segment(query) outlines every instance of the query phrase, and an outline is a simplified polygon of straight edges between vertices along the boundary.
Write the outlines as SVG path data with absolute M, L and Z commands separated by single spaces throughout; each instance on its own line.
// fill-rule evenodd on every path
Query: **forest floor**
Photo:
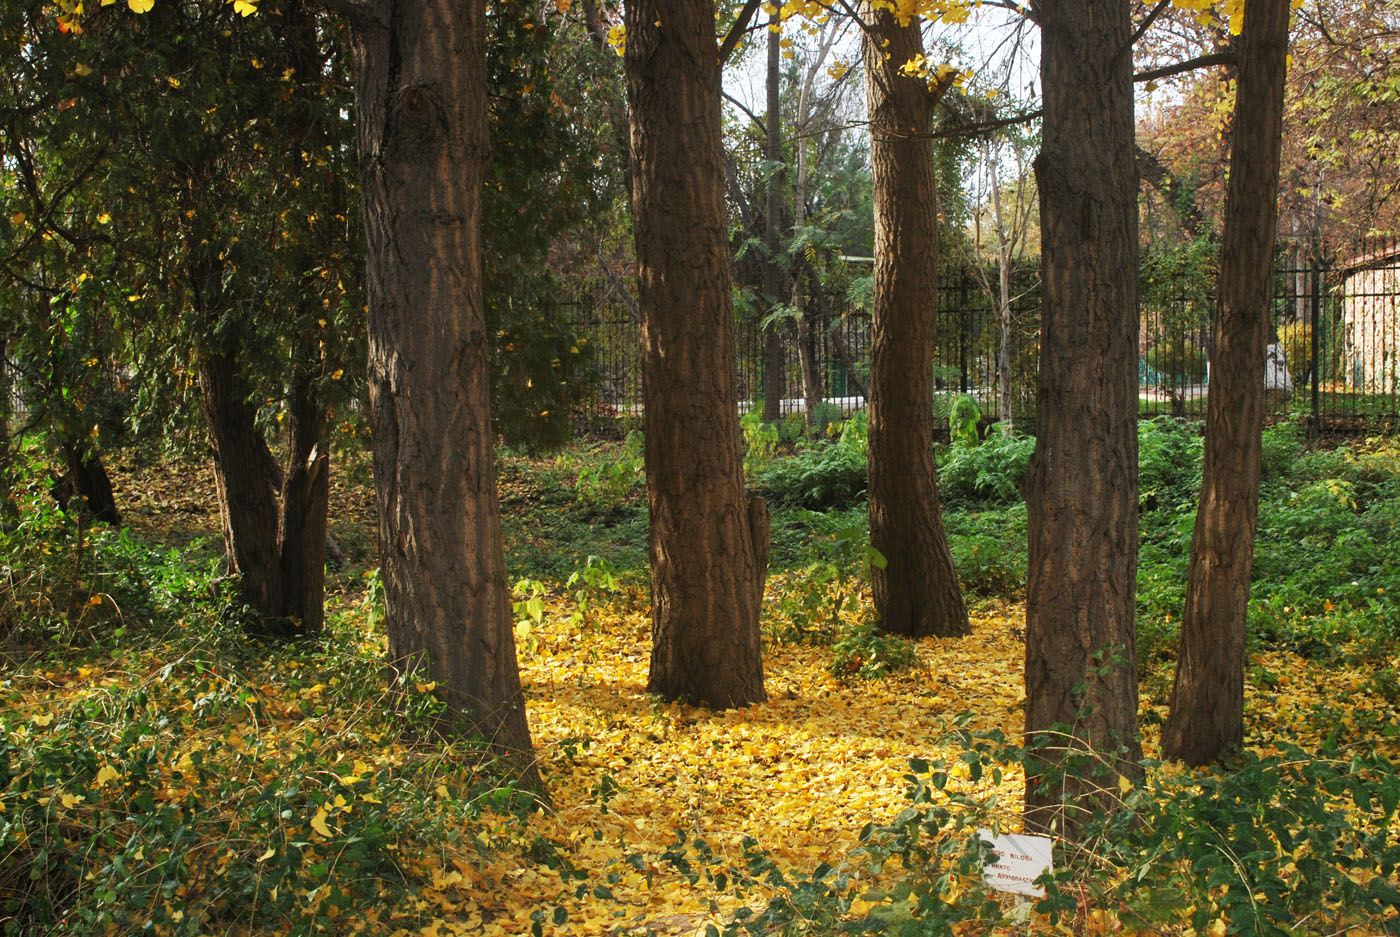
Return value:
M 1014 601 L 981 600 L 968 638 L 916 642 L 914 664 L 868 680 L 840 667 L 833 642 L 869 615 L 869 597 L 858 577 L 824 578 L 820 593 L 839 607 L 822 640 L 781 640 L 783 622 L 768 620 L 764 667 L 768 702 L 722 713 L 658 700 L 646 694 L 649 623 L 634 509 L 584 512 L 593 538 L 559 566 L 587 570 L 583 549 L 632 558 L 584 585 L 547 572 L 518 586 L 521 666 L 530 726 L 552 805 L 547 810 L 502 793 L 472 748 L 426 736 L 411 710 L 432 707 L 431 686 L 417 686 L 395 708 L 380 666 L 385 644 L 365 575 L 373 556 L 372 502 L 361 467 L 335 487 L 333 531 L 350 562 L 331 584 L 329 639 L 319 648 L 230 650 L 229 637 L 207 622 L 179 616 L 169 631 L 127 648 L 111 639 L 109 618 L 88 627 L 108 640 L 15 662 L 3 675 L 7 768 L 0 775 L 0 824 L 40 811 L 47 820 L 0 850 L 0 928 L 6 897 L 36 900 L 71 901 L 73 889 L 125 888 L 130 895 L 80 905 L 95 934 L 146 921 L 156 933 L 526 934 L 702 935 L 781 895 L 787 932 L 836 933 L 832 918 L 884 910 L 893 922 L 923 895 L 969 911 L 951 932 L 1222 934 L 1240 929 L 1227 884 L 1148 903 L 1113 896 L 1113 872 L 1055 915 L 1032 910 L 1006 894 L 991 899 L 1010 923 L 987 924 L 988 907 L 965 898 L 981 886 L 948 859 L 935 876 L 899 869 L 901 853 L 876 870 L 862 828 L 891 822 L 910 806 L 911 783 L 945 763 L 949 779 L 932 800 L 976 822 L 1015 832 L 1023 778 L 1014 761 L 984 772 L 968 746 L 995 731 L 1015 740 L 1022 724 L 1024 606 Z M 1282 739 L 1335 762 L 1378 754 L 1400 760 L 1400 693 L 1394 692 L 1394 658 L 1339 665 L 1282 649 L 1254 649 L 1246 691 L 1247 743 L 1255 760 L 1295 752 Z M 217 504 L 205 467 L 158 464 L 120 472 L 118 497 L 135 540 L 175 546 L 196 567 L 216 554 Z M 564 459 L 508 461 L 502 471 L 508 545 L 517 573 L 543 548 L 538 514 L 571 500 L 578 465 Z M 1148 679 L 1140 706 L 1149 771 L 1142 790 L 1193 784 L 1212 775 L 1153 762 L 1166 695 L 1161 674 Z M 43 835 L 74 853 L 49 881 L 24 887 L 6 876 L 6 862 L 35 857 Z M 811 611 L 810 566 L 774 570 L 767 607 Z M 1356 918 L 1334 904 L 1306 932 L 1380 932 L 1395 916 Z M 1394 816 L 1342 784 L 1333 804 L 1351 825 Z M 1298 876 L 1303 854 L 1273 838 L 1272 862 L 1282 882 Z M 823 883 L 844 876 L 815 903 L 794 900 L 815 869 Z M 1376 872 L 1363 865 L 1352 873 L 1357 888 L 1375 888 Z M 1159 860 L 1191 876 L 1189 854 Z M 191 840 L 177 847 L 169 807 Z M 1386 849 L 1396 833 L 1372 829 Z

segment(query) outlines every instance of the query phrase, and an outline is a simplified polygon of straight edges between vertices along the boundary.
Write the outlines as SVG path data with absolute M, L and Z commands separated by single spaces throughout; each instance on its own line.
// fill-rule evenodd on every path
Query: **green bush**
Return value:
M 821 510 L 849 506 L 864 496 L 868 483 L 868 432 L 864 413 L 859 413 L 844 422 L 841 433 L 834 442 L 817 442 L 799 450 L 792 456 L 775 460 L 754 479 L 754 488 L 774 502 Z
M 1312 356 L 1311 324 L 1294 321 L 1286 324 L 1279 331 L 1279 337 L 1291 379 L 1295 385 L 1304 385 L 1310 380 Z
M 976 446 L 979 440 L 979 429 L 982 413 L 975 399 L 970 394 L 962 394 L 953 401 L 947 416 L 950 438 L 955 446 Z
M 871 567 L 883 568 L 886 560 L 869 545 L 864 519 L 837 526 L 829 535 L 812 537 L 808 555 L 816 553 L 819 557 L 800 569 L 785 582 L 776 581 L 777 602 L 765 604 L 764 611 L 769 634 L 777 641 L 817 644 L 831 644 L 845 624 L 845 619 L 862 617 L 862 589 L 868 584 Z
M 1265 478 L 1276 477 L 1288 470 L 1301 456 L 1304 450 L 1304 431 L 1297 421 L 1282 421 L 1266 427 L 1262 433 L 1261 473 Z
M 1033 437 L 995 433 L 976 445 L 958 444 L 942 451 L 939 468 L 941 494 L 946 500 L 967 502 L 984 501 L 1007 503 L 1019 500 L 1019 485 L 1025 475 L 1034 446 Z
M 865 623 L 850 630 L 832 646 L 832 662 L 827 669 L 839 679 L 882 679 L 892 673 L 907 669 L 915 665 L 918 660 L 913 644 L 906 639 L 881 633 L 873 624 Z
M 1027 512 L 1024 504 L 1016 503 L 1005 507 L 977 512 L 949 512 L 944 518 L 954 562 L 963 590 L 969 594 L 1013 600 L 1023 595 L 1026 579 L 1027 545 Z
M 621 450 L 616 452 L 616 458 L 602 458 L 582 464 L 579 469 L 575 489 L 577 502 L 596 514 L 608 514 L 622 511 L 637 486 L 641 483 L 644 460 L 644 438 L 641 432 L 634 431 L 629 433 Z
M 1169 417 L 1158 417 L 1138 422 L 1139 464 L 1139 499 L 1143 511 L 1159 510 L 1169 512 L 1193 510 L 1200 489 L 1203 442 L 1199 424 Z
M 12 489 L 16 513 L 12 522 L 0 524 L 0 653 L 7 650 L 20 655 L 55 644 L 87 647 L 117 638 L 130 645 L 141 636 L 161 635 L 180 617 L 204 612 L 216 616 L 224 612 L 228 597 L 219 584 L 220 557 L 205 552 L 202 540 L 186 546 L 184 550 L 151 548 L 125 531 L 94 523 L 77 511 L 61 510 L 49 494 L 51 475 L 43 461 L 28 451 L 18 466 Z
M 336 931 L 338 921 L 361 921 L 420 883 L 415 860 L 428 845 L 472 836 L 471 820 L 486 809 L 512 810 L 526 806 L 479 742 L 435 740 L 433 746 L 403 746 L 397 739 L 430 737 L 443 711 L 431 685 L 405 680 L 386 687 L 381 661 L 360 649 L 355 620 L 336 616 L 327 625 L 335 634 L 323 647 L 265 649 L 250 644 L 237 625 L 201 617 L 147 655 L 128 653 L 121 661 L 133 674 L 114 667 L 93 680 L 97 691 L 34 712 L 0 712 L 0 931 L 9 934 L 153 932 L 181 936 L 233 932 L 309 934 Z M 303 730 L 284 734 L 267 730 L 290 700 Z
M 740 425 L 744 443 L 743 463 L 745 474 L 751 477 L 766 468 L 776 454 L 779 441 L 779 433 L 776 426 L 763 421 L 762 414 L 756 411 L 751 411 L 741 416 Z

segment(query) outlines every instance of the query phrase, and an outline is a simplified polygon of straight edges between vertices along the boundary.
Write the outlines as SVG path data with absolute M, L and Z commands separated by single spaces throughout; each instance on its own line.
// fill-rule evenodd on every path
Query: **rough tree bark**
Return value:
M 390 661 L 396 669 L 435 681 L 454 718 L 518 766 L 527 785 L 538 787 L 514 645 L 494 467 L 480 262 L 480 190 L 489 149 L 484 44 L 484 4 L 479 0 L 369 0 L 351 5 L 361 188 L 366 230 L 370 360 L 369 371 L 382 575 L 385 589 Z
M 1035 161 L 1042 226 L 1042 322 L 1035 447 L 1025 485 L 1029 521 L 1026 662 L 1026 737 L 1040 757 L 1027 766 L 1026 819 L 1029 827 L 1072 835 L 1087 812 L 1118 797 L 1117 778 L 1138 775 L 1137 709 L 1138 693 L 1134 641 L 1135 583 L 1138 546 L 1137 436 L 1138 230 L 1129 0 L 1065 0 L 1040 5 L 1044 108 L 1042 150 Z
M 301 347 L 292 376 L 288 412 L 288 459 L 280 490 L 277 541 L 281 587 L 281 619 L 299 624 L 300 634 L 319 634 L 324 622 L 324 588 L 328 517 L 330 462 L 325 444 L 326 410 L 313 392 L 313 376 L 305 366 L 314 359 L 314 347 Z
M 937 98 L 922 79 L 900 75 L 900 67 L 923 52 L 918 18 L 901 27 L 892 11 L 866 9 L 865 52 L 875 226 L 875 255 L 869 414 L 869 510 L 871 546 L 885 558 L 886 566 L 873 570 L 873 593 L 882 631 L 909 636 L 953 636 L 971 632 L 942 521 L 933 453 L 932 375 L 938 222 L 934 152 L 927 134 Z
M 714 0 L 637 0 L 626 5 L 627 44 L 624 59 L 631 112 L 633 207 L 644 344 L 646 468 L 650 517 L 653 647 L 648 689 L 668 699 L 684 698 L 718 707 L 740 706 L 765 699 L 758 620 L 769 542 L 768 510 L 761 500 L 744 501 L 734 367 L 734 333 L 723 187 L 719 71 L 714 32 Z
M 1202 490 L 1194 530 L 1176 674 L 1163 736 L 1163 753 L 1192 765 L 1208 764 L 1239 749 L 1243 742 L 1243 721 L 1246 618 L 1256 528 L 1265 391 L 1264 358 L 1269 339 L 1274 242 L 1289 21 L 1289 0 L 1250 0 L 1245 9 L 1221 257 L 1219 304 L 1213 328 Z

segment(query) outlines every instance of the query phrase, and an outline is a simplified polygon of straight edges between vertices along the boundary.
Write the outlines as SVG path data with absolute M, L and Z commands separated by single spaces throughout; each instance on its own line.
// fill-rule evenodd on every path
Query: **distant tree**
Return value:
M 775 0 L 770 16 L 766 47 L 765 94 L 766 98 L 765 125 L 766 136 L 764 153 L 766 182 L 764 220 L 765 257 L 763 287 L 768 312 L 763 330 L 763 420 L 773 422 L 781 417 L 781 405 L 786 389 L 786 350 L 782 328 L 782 317 L 777 314 L 782 307 L 785 275 L 780 259 L 780 233 L 783 227 L 784 183 L 786 172 L 783 149 L 781 97 L 781 41 L 782 1 Z
M 650 529 L 653 646 L 648 689 L 668 699 L 686 698 L 717 707 L 739 706 L 765 699 L 758 618 L 769 546 L 768 512 L 762 501 L 744 499 L 734 366 L 735 349 L 721 141 L 720 61 L 715 52 L 714 0 L 639 0 L 627 3 L 625 65 L 631 114 L 634 223 L 644 346 L 646 467 Z
M 1038 5 L 1044 109 L 1041 151 L 1034 163 L 1040 200 L 1042 312 L 1035 448 L 1024 487 L 1029 518 L 1026 653 L 1026 738 L 1035 753 L 1026 770 L 1026 820 L 1032 828 L 1073 833 L 1088 812 L 1118 796 L 1117 778 L 1138 776 L 1137 706 L 1138 690 L 1134 644 L 1135 588 L 1138 548 L 1137 436 L 1138 397 L 1137 346 L 1138 208 L 1133 129 L 1132 4 L 1126 0 L 1077 0 Z
M 602 158 L 601 146 L 611 139 L 588 126 L 622 93 L 613 78 L 617 56 L 609 48 L 605 59 L 553 7 L 491 0 L 487 18 L 487 69 L 492 150 L 482 197 L 482 278 L 492 384 L 493 422 L 504 443 L 536 452 L 556 447 L 570 438 L 577 413 L 595 395 L 595 372 L 591 349 L 573 306 L 580 289 L 551 263 L 561 242 L 584 244 L 596 255 L 600 229 L 621 189 L 621 173 Z
M 1037 138 L 1016 127 L 998 135 L 983 137 L 977 144 L 978 166 L 975 193 L 977 204 L 974 211 L 973 245 L 978 254 L 971 264 L 974 275 L 994 305 L 998 332 L 996 346 L 997 414 L 1001 431 L 1010 434 L 1014 429 L 1013 355 L 1015 347 L 1015 320 L 1013 274 L 1026 260 L 1036 198 L 1029 163 Z M 984 250 L 993 256 L 995 282 L 982 258 L 986 256 Z
M 941 85 L 932 90 L 924 79 L 902 73 L 903 66 L 923 55 L 919 20 L 900 17 L 888 9 L 867 9 L 864 46 L 875 215 L 875 257 L 869 416 L 869 508 L 871 545 L 886 561 L 872 572 L 875 605 L 883 631 L 912 636 L 969 634 L 970 628 L 941 517 L 933 455 L 932 373 L 939 228 L 934 150 L 928 134 Z
M 1245 7 L 1221 256 L 1218 310 L 1214 320 L 1211 351 L 1212 379 L 1207 413 L 1202 491 L 1194 529 L 1177 667 L 1162 744 L 1165 755 L 1196 766 L 1212 762 L 1242 747 L 1246 624 L 1258 505 L 1265 380 L 1262 364 L 1269 338 L 1280 153 L 1288 46 L 1290 0 L 1251 0 Z

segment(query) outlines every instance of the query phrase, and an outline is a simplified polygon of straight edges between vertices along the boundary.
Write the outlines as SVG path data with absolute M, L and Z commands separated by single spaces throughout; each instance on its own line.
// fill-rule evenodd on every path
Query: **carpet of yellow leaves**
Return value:
M 918 642 L 919 667 L 880 681 L 844 683 L 829 674 L 830 648 L 795 644 L 769 646 L 765 664 L 769 702 L 724 713 L 658 701 L 645 693 L 650 643 L 646 597 L 634 586 L 594 606 L 581 626 L 570 599 L 554 596 L 521 664 L 531 729 L 553 803 L 522 827 L 508 816 L 482 825 L 455 846 L 445 844 L 405 861 L 423 884 L 402 908 L 387 907 L 345 928 L 365 934 L 506 936 L 529 933 L 533 912 L 566 905 L 570 918 L 562 925 L 545 924 L 546 934 L 696 934 L 735 900 L 702 880 L 696 886 L 656 860 L 680 832 L 706 840 L 721 865 L 741 863 L 743 838 L 751 837 L 782 866 L 802 873 L 823 862 L 841 864 L 865 823 L 887 821 L 905 805 L 909 758 L 956 758 L 959 752 L 942 741 L 958 714 L 971 713 L 970 728 L 1018 733 L 1022 724 L 1024 608 L 1010 604 L 975 616 L 970 637 Z M 1378 727 L 1397 721 L 1396 705 L 1374 692 L 1367 669 L 1316 667 L 1295 656 L 1272 652 L 1255 658 L 1248 694 L 1249 741 L 1263 751 L 1275 729 L 1286 728 L 1301 739 L 1333 733 L 1341 745 L 1379 746 Z M 96 671 L 41 675 L 27 689 L 39 715 L 72 706 L 112 685 L 149 681 L 148 674 L 106 674 Z M 270 683 L 259 688 L 270 721 L 257 727 L 258 745 L 274 745 L 304 733 L 317 687 L 286 693 Z M 609 897 L 574 898 L 574 885 L 538 856 L 530 844 L 549 843 L 569 864 L 595 874 L 618 873 Z M 1022 780 L 1013 770 L 995 791 L 985 776 L 976 793 L 999 796 L 1008 829 L 1013 829 Z M 1156 755 L 1154 727 L 1166 713 L 1161 701 L 1144 693 L 1145 752 Z M 127 515 L 138 527 L 155 513 L 163 536 L 170 536 L 169 503 L 149 509 L 139 501 Z M 179 494 L 206 535 L 215 518 L 197 511 L 205 495 L 185 486 Z M 346 747 L 341 757 L 394 764 L 386 752 Z M 408 917 L 433 923 L 402 930 Z M 955 772 L 952 784 L 973 787 Z M 638 855 L 640 870 L 623 859 Z M 379 654 L 376 637 L 365 652 Z
M 531 727 L 554 801 L 554 812 L 538 815 L 531 825 L 540 836 L 568 846 L 569 859 L 581 868 L 625 872 L 607 900 L 561 901 L 568 888 L 551 869 L 514 865 L 467 874 L 459 860 L 444 865 L 430 899 L 458 913 L 444 917 L 439 933 L 502 936 L 528 932 L 531 911 L 558 903 L 571 905 L 569 921 L 546 934 L 703 934 L 707 903 L 733 904 L 703 881 L 694 887 L 670 870 L 659 870 L 653 881 L 620 862 L 625 852 L 656 856 L 675 840 L 676 829 L 708 842 L 721 865 L 741 862 L 741 839 L 750 835 L 785 868 L 808 871 L 824 861 L 838 865 L 854 846 L 864 823 L 886 821 L 906 805 L 908 758 L 958 758 L 945 736 L 957 715 L 971 712 L 970 728 L 1020 733 L 1023 697 L 1023 607 L 1010 606 L 973 618 L 973 634 L 961 639 L 921 641 L 918 668 L 874 683 L 840 683 L 826 671 L 830 649 L 792 644 L 770 647 L 765 661 L 769 702 L 723 713 L 657 702 L 645 693 L 649 645 L 645 603 L 637 597 L 598 609 L 598 627 L 581 632 L 567 625 L 568 608 L 552 607 L 534 654 L 522 661 Z M 1396 707 L 1371 692 L 1367 669 L 1315 668 L 1295 656 L 1272 652 L 1255 658 L 1256 672 L 1269 675 L 1269 687 L 1248 686 L 1250 737 L 1261 753 L 1279 729 L 1299 739 L 1342 729 L 1342 743 L 1367 748 L 1380 743 L 1376 728 L 1396 719 Z M 985 776 L 975 793 L 999 795 L 1007 829 L 1015 829 L 1022 778 L 1012 770 L 994 792 Z M 1145 697 L 1146 753 L 1157 755 L 1156 723 L 1166 707 Z M 1345 711 L 1330 715 L 1322 702 L 1346 701 Z
M 767 703 L 724 712 L 658 702 L 646 694 L 649 630 L 646 608 L 634 597 L 603 609 L 596 628 L 569 627 L 567 608 L 552 607 L 535 653 L 521 662 L 530 722 L 555 807 L 532 823 L 539 836 L 567 846 L 573 863 L 599 871 L 612 863 L 627 874 L 611 888 L 614 898 L 584 903 L 556 933 L 587 935 L 649 927 L 653 933 L 691 933 L 703 926 L 707 899 L 724 899 L 711 888 L 690 885 L 672 871 L 660 869 L 648 887 L 646 874 L 619 863 L 625 852 L 655 856 L 675 841 L 675 830 L 706 840 L 720 864 L 741 864 L 743 838 L 752 836 L 782 866 L 801 871 L 843 859 L 865 822 L 887 820 L 905 806 L 909 758 L 931 756 L 956 715 L 975 708 L 971 727 L 1017 733 L 1022 719 L 1021 643 L 1008 616 L 975 618 L 971 637 L 919 644 L 923 667 L 876 682 L 843 684 L 827 672 L 830 648 L 787 644 L 770 648 L 766 661 Z M 499 868 L 469 873 L 451 859 L 432 878 L 439 886 L 426 900 L 456 909 L 458 918 L 444 920 L 441 933 L 511 935 L 529 931 L 531 912 L 558 899 L 566 887 L 550 869 L 520 867 L 513 856 Z M 1022 779 L 1008 774 L 1002 784 L 1010 824 Z

